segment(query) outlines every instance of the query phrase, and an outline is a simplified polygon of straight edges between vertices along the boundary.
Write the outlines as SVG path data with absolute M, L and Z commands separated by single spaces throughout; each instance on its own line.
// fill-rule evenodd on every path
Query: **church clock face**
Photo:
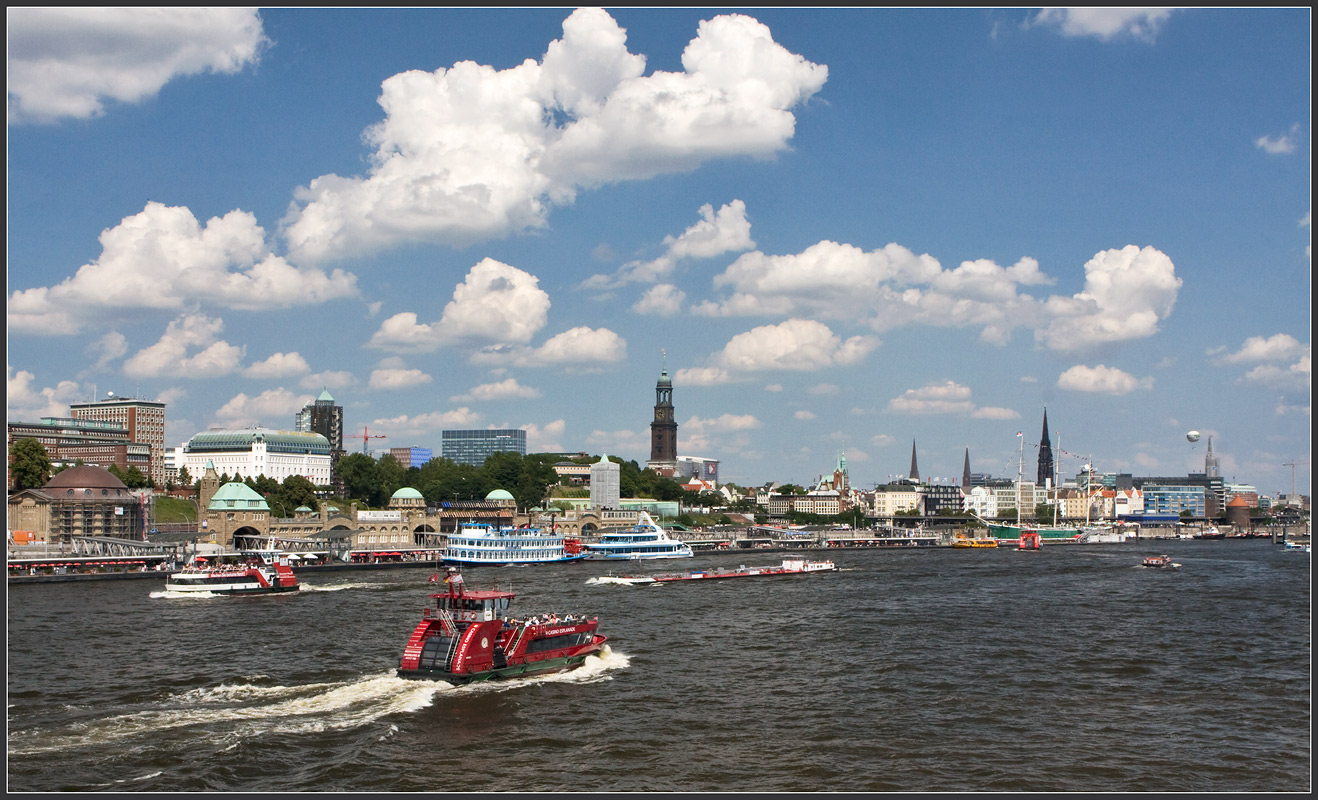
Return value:
M 668 418 L 669 412 L 667 408 L 661 408 L 656 410 L 656 415 L 657 419 L 664 420 Z

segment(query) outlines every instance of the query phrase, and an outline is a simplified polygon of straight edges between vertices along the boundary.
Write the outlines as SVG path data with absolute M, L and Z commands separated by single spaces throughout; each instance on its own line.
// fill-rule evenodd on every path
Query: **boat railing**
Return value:
M 451 637 L 456 637 L 457 633 L 453 617 L 449 610 L 444 608 L 437 608 L 425 607 L 423 617 L 431 619 L 437 619 L 445 635 Z
M 518 646 L 531 626 L 529 622 L 518 627 L 514 635 L 507 646 L 503 651 L 507 654 L 512 654 L 516 652 Z

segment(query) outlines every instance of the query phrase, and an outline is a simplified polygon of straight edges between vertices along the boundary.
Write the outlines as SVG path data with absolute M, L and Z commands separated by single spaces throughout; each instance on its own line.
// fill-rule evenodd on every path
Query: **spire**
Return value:
M 1051 481 L 1054 475 L 1054 462 L 1049 433 L 1045 406 L 1044 411 L 1042 433 L 1039 449 L 1037 480 L 1037 485 L 1042 486 Z
M 968 446 L 965 451 L 965 456 L 961 488 L 968 491 L 971 487 L 972 480 L 971 475 L 968 448 Z
M 911 465 L 909 478 L 911 482 L 918 483 L 920 479 L 917 465 L 915 440 L 913 438 L 911 461 Z

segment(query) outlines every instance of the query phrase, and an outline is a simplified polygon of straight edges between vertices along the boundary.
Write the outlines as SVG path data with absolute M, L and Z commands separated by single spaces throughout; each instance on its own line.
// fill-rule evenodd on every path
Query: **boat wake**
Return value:
M 238 741 L 265 734 L 296 735 L 357 728 L 391 715 L 414 712 L 433 705 L 436 698 L 451 692 L 504 691 L 535 683 L 555 682 L 588 684 L 612 679 L 611 672 L 628 667 L 630 658 L 605 646 L 599 654 L 587 657 L 582 666 L 568 672 L 460 686 L 441 681 L 421 681 L 398 678 L 392 670 L 351 681 L 290 686 L 243 683 L 201 687 L 168 696 L 137 711 L 74 722 L 56 729 L 10 730 L 6 752 L 13 757 L 113 744 L 137 738 L 148 739 L 169 731 L 175 739 L 192 735 L 224 741 Z M 265 676 L 254 676 L 244 680 L 259 681 Z
M 300 583 L 300 591 L 305 592 L 334 592 L 349 589 L 378 589 L 382 587 L 378 584 L 362 583 L 351 583 L 336 585 L 319 585 Z
M 221 597 L 222 595 L 218 593 L 199 591 L 184 591 L 158 590 L 149 592 L 150 599 L 179 599 L 210 598 Z
M 181 739 L 192 728 L 202 737 L 239 740 L 269 733 L 294 734 L 356 728 L 392 714 L 415 711 L 431 705 L 437 691 L 450 684 L 417 683 L 396 677 L 392 671 L 348 682 L 312 684 L 299 686 L 222 685 L 191 690 L 147 705 L 143 710 L 71 723 L 62 729 L 9 731 L 8 753 L 10 757 L 85 747 L 100 746 L 131 739 L 155 737 L 168 730 Z
M 637 581 L 631 579 L 607 576 L 601 577 L 594 577 L 585 581 L 586 585 L 637 585 Z

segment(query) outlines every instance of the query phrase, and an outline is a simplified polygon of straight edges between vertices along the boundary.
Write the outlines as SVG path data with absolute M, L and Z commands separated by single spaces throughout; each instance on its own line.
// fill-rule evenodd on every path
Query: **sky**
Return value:
M 659 372 L 671 374 L 680 455 L 719 459 L 723 482 L 811 484 L 845 456 L 852 486 L 865 489 L 909 473 L 914 446 L 921 478 L 959 482 L 967 451 L 974 473 L 1033 475 L 1045 410 L 1063 478 L 1083 469 L 1161 477 L 1202 471 L 1210 437 L 1225 479 L 1271 494 L 1311 491 L 1311 9 L 1238 9 L 50 9 L 8 8 L 7 419 L 69 416 L 68 404 L 113 394 L 165 401 L 169 446 L 213 427 L 293 428 L 295 412 L 326 388 L 344 409 L 347 450 L 440 446 L 442 429 L 525 428 L 530 452 L 587 452 L 646 463 Z

